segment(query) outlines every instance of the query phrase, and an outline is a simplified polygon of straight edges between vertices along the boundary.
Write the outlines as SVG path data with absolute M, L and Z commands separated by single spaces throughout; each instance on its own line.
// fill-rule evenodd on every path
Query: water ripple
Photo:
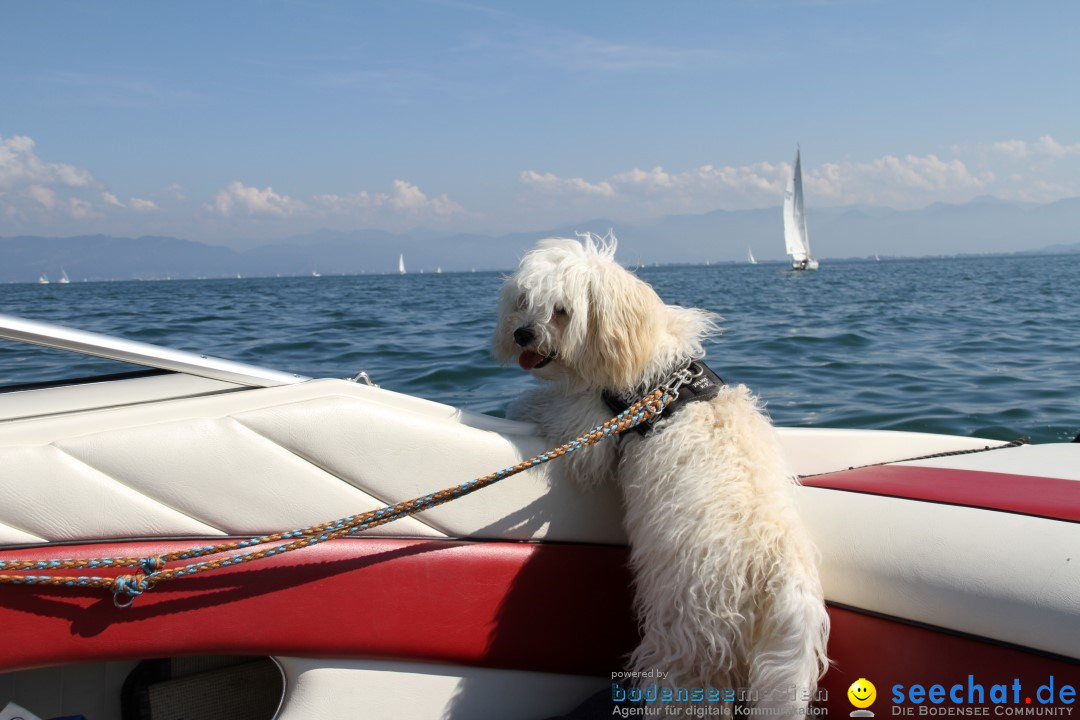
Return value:
M 723 316 L 724 334 L 708 344 L 709 361 L 728 381 L 746 383 L 760 395 L 778 424 L 929 431 L 1007 439 L 1028 434 L 1038 441 L 1070 441 L 1080 428 L 1080 374 L 1073 360 L 1080 345 L 1080 288 L 1073 265 L 1055 257 L 828 263 L 818 273 L 789 273 L 775 265 L 649 268 L 638 271 L 668 302 L 709 308 Z M 515 367 L 501 369 L 490 356 L 489 340 L 501 278 L 496 272 L 440 275 L 377 276 L 0 286 L 0 311 L 319 377 L 350 377 L 363 368 L 385 387 L 482 412 L 503 415 L 508 400 L 531 385 L 529 378 Z M 0 384 L 124 370 L 127 366 L 0 342 Z

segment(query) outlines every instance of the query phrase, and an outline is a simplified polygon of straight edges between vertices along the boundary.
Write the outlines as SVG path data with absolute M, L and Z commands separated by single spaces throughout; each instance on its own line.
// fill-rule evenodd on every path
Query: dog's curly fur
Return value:
M 570 476 L 587 485 L 614 479 L 622 486 L 642 640 L 630 659 L 631 671 L 664 670 L 671 688 L 743 688 L 762 705 L 798 712 L 826 667 L 827 620 L 815 551 L 793 506 L 795 481 L 785 466 L 775 430 L 746 386 L 724 386 L 714 400 L 689 404 L 671 419 L 661 420 L 648 438 L 631 434 L 562 459 Z M 496 355 L 503 363 L 515 358 L 545 383 L 516 402 L 510 415 L 537 422 L 552 442 L 565 442 L 613 414 L 601 399 L 602 390 L 642 393 L 661 383 L 690 359 L 704 356 L 703 339 L 718 332 L 715 314 L 664 303 L 650 286 L 614 262 L 615 239 L 585 236 L 581 239 L 547 239 L 526 255 L 501 290 L 498 323 L 493 340 Z

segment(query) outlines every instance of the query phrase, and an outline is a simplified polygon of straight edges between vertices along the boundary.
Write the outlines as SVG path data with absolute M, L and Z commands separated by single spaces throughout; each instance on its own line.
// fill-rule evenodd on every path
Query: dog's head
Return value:
M 666 305 L 649 285 L 614 262 L 615 240 L 587 235 L 580 240 L 564 239 L 543 240 L 523 258 L 517 270 L 505 281 L 499 300 L 499 319 L 493 340 L 496 357 L 503 362 L 516 358 L 522 368 L 543 379 L 562 381 L 576 387 L 628 391 L 663 379 L 659 375 L 671 371 L 678 362 L 703 355 L 702 339 L 717 330 L 712 313 Z

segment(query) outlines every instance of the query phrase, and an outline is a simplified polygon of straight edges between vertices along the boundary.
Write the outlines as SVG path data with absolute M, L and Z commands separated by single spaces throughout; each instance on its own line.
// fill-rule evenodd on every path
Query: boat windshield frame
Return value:
M 55 324 L 0 314 L 0 339 L 73 352 L 107 359 L 158 370 L 180 373 L 252 387 L 272 387 L 302 383 L 312 379 L 305 376 L 165 347 L 94 332 L 79 330 Z

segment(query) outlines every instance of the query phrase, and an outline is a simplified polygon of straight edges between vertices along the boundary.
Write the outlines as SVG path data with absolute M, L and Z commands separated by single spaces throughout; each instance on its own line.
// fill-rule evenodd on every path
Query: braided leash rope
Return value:
M 0 571 L 31 572 L 83 569 L 135 568 L 137 573 L 115 576 L 88 576 L 33 574 L 0 574 L 0 584 L 41 585 L 100 588 L 110 590 L 118 607 L 129 607 L 135 598 L 161 582 L 249 562 L 305 548 L 394 521 L 467 495 L 525 470 L 618 435 L 660 415 L 678 395 L 677 382 L 674 386 L 662 385 L 622 412 L 572 441 L 510 467 L 432 493 L 378 509 L 312 526 L 245 539 L 178 550 L 152 557 L 68 558 L 44 560 L 0 560 Z M 166 569 L 167 563 L 223 554 L 225 556 Z M 249 548 L 282 543 L 255 550 Z

